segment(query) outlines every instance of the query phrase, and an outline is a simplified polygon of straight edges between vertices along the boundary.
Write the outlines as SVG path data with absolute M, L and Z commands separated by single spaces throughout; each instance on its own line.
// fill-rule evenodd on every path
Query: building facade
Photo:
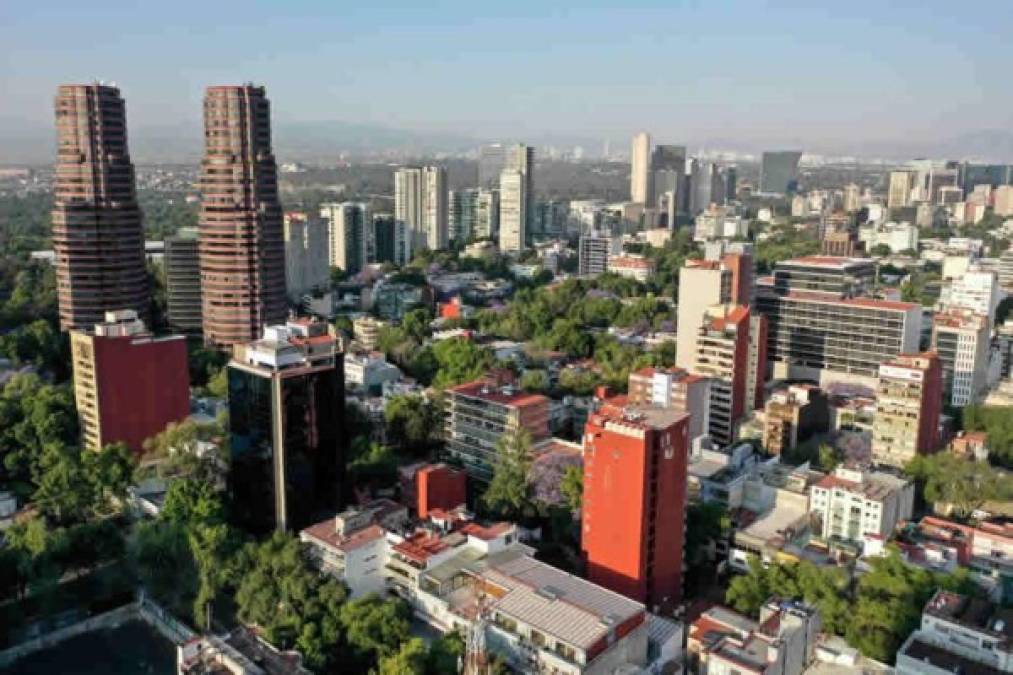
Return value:
M 448 231 L 449 215 L 447 199 L 446 168 L 438 166 L 401 167 L 394 173 L 395 189 L 395 222 L 403 226 L 410 239 L 410 251 L 425 249 L 444 250 L 449 242 Z M 411 252 L 405 258 L 411 260 Z
M 449 192 L 450 219 L 449 224 L 449 238 L 454 241 L 463 243 L 475 240 L 497 239 L 499 231 L 499 194 L 498 190 L 482 189 L 463 189 Z
M 870 534 L 888 538 L 900 521 L 910 519 L 913 512 L 915 488 L 912 482 L 888 473 L 872 471 L 859 467 L 839 466 L 835 471 L 810 487 L 810 510 L 818 524 L 817 536 L 826 541 L 837 543 L 861 544 L 865 536 Z
M 600 409 L 590 414 L 584 433 L 584 471 L 581 544 L 586 559 L 588 580 L 654 608 L 674 608 L 681 600 L 687 476 L 689 415 L 670 408 L 606 402 Z
M 264 326 L 283 321 L 286 314 L 285 253 L 281 207 L 278 196 L 276 161 L 271 149 L 270 106 L 263 87 L 244 85 L 208 87 L 204 101 L 205 151 L 201 166 L 200 253 L 204 338 L 210 344 L 224 346 L 248 342 L 257 338 Z
M 88 329 L 102 321 L 106 312 L 129 309 L 146 318 L 149 312 L 149 291 L 145 262 L 142 217 L 136 194 L 134 169 L 128 150 L 125 104 L 118 88 L 101 84 L 59 86 L 55 101 L 57 136 L 57 158 L 53 188 L 52 231 L 61 329 Z
M 515 169 L 505 169 L 502 173 L 500 179 L 500 213 L 499 248 L 501 252 L 512 253 L 520 252 L 526 248 L 527 230 L 527 222 L 530 196 L 527 190 L 527 181 L 523 173 Z
M 690 414 L 688 437 L 691 441 L 709 432 L 710 393 L 710 380 L 703 376 L 692 374 L 685 370 L 675 367 L 666 369 L 647 367 L 630 373 L 628 380 L 628 400 L 631 404 L 645 406 L 654 405 Z
M 366 204 L 357 202 L 321 204 L 320 214 L 327 224 L 327 241 L 328 263 L 330 267 L 338 267 L 350 276 L 362 271 L 366 264 L 374 260 L 379 261 L 379 246 L 373 238 L 372 217 Z M 393 251 L 389 251 L 389 256 L 384 256 L 384 261 L 393 260 Z
M 938 430 L 943 398 L 942 371 L 940 360 L 934 352 L 918 354 L 904 354 L 882 364 L 879 371 L 879 386 L 877 392 L 877 405 L 872 428 L 872 455 L 875 463 L 903 467 L 917 455 L 931 454 L 939 448 Z
M 133 309 L 106 313 L 104 322 L 97 324 L 90 330 L 71 331 L 71 354 L 73 363 L 75 400 L 80 418 L 84 446 L 95 451 L 111 443 L 123 443 L 135 453 L 142 452 L 144 441 L 164 431 L 168 423 L 184 421 L 190 413 L 190 400 L 186 342 L 183 336 L 154 338 Z
M 650 135 L 645 132 L 640 132 L 633 137 L 631 149 L 631 168 L 630 201 L 639 204 L 652 205 L 652 197 L 651 142 Z
M 609 260 L 613 257 L 619 255 L 622 250 L 621 238 L 613 236 L 610 232 L 602 230 L 590 230 L 581 235 L 578 244 L 578 274 L 582 277 L 595 277 L 608 271 Z
M 198 232 L 195 228 L 181 228 L 176 234 L 165 239 L 164 257 L 167 315 L 169 327 L 177 333 L 192 336 L 199 336 L 202 331 L 202 310 L 200 264 Z
M 325 221 L 300 212 L 286 212 L 283 223 L 285 254 L 286 288 L 290 299 L 295 303 L 305 294 L 315 290 L 322 290 L 330 287 L 330 273 L 328 261 L 328 227 Z
M 265 328 L 263 339 L 234 347 L 234 355 L 228 366 L 230 451 L 231 455 L 227 484 L 240 522 L 250 532 L 298 531 L 337 511 L 343 503 L 341 490 L 344 477 L 344 396 L 343 357 L 325 324 L 295 319 L 286 324 Z
M 769 151 L 763 153 L 761 159 L 760 186 L 760 192 L 768 194 L 786 194 L 796 191 L 798 187 L 798 167 L 802 153 L 798 151 Z
M 975 403 L 984 395 L 987 388 L 990 353 L 990 323 L 986 315 L 967 310 L 954 309 L 936 314 L 933 320 L 932 348 L 938 356 L 942 367 L 944 400 L 951 407 L 962 407 Z

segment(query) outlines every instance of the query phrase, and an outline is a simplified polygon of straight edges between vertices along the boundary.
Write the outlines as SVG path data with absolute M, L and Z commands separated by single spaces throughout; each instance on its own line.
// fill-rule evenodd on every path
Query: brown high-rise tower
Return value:
M 204 100 L 205 150 L 200 180 L 201 202 L 199 242 L 204 335 L 206 343 L 224 346 L 258 340 L 264 326 L 283 322 L 286 314 L 285 270 L 282 213 L 278 197 L 276 165 L 271 146 L 269 102 L 262 87 L 245 85 L 209 87 Z
M 134 170 L 128 151 L 124 101 L 117 87 L 94 84 L 60 86 L 55 101 L 58 147 L 52 217 L 52 237 L 56 260 L 57 282 L 61 325 L 64 330 L 90 328 L 103 321 L 105 311 L 131 309 L 147 317 L 149 298 L 145 263 L 142 219 L 136 196 Z

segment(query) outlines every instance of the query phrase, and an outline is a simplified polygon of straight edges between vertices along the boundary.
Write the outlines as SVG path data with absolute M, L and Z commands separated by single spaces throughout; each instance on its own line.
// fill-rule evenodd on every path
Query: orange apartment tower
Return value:
M 204 336 L 207 343 L 223 346 L 250 342 L 259 338 L 265 326 L 283 323 L 286 315 L 285 261 L 281 205 L 278 196 L 276 161 L 271 150 L 270 107 L 263 87 L 241 85 L 208 87 L 204 101 L 205 150 L 200 179 L 201 203 L 199 227 L 199 245 Z
M 582 544 L 589 580 L 647 605 L 649 609 L 671 610 L 681 601 L 686 492 L 689 414 L 661 406 L 628 404 L 624 396 L 606 401 L 599 410 L 591 414 L 585 427 L 584 448 L 584 488 L 582 512 Z
M 128 152 L 125 104 L 118 88 L 101 84 L 59 86 L 55 101 L 55 109 L 58 143 L 52 215 L 52 231 L 61 326 L 64 330 L 87 329 L 103 321 L 106 311 L 133 310 L 143 317 L 148 315 L 149 294 L 145 262 L 142 218 L 136 195 L 134 169 Z

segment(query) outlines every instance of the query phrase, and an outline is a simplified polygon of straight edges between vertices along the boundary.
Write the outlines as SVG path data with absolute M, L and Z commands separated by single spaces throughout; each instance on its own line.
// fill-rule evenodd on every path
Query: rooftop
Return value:
M 644 431 L 649 430 L 664 430 L 688 418 L 690 414 L 670 408 L 652 405 L 635 405 L 626 403 L 626 397 L 619 396 L 607 400 L 600 409 L 590 416 L 589 421 L 601 427 L 618 425 Z
M 898 655 L 898 659 L 902 656 L 912 660 L 928 664 L 945 671 L 965 675 L 999 675 L 1001 671 L 959 655 L 950 652 L 918 638 L 916 632 Z
M 872 262 L 868 259 L 847 257 L 829 256 L 815 256 L 806 256 L 777 262 L 777 266 L 783 266 L 787 265 L 796 266 L 822 267 L 827 269 L 846 270 L 851 268 L 868 266 Z
M 448 390 L 455 394 L 477 398 L 486 401 L 509 406 L 523 406 L 547 403 L 549 399 L 542 395 L 527 393 L 512 385 L 498 386 L 490 380 L 477 380 L 452 387 Z

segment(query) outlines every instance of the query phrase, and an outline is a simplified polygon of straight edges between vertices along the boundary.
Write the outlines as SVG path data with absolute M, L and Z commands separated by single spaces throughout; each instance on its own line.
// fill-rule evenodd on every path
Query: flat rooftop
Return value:
M 672 408 L 650 405 L 628 404 L 625 396 L 619 396 L 608 400 L 601 408 L 590 416 L 590 420 L 600 426 L 617 425 L 643 430 L 664 430 L 690 416 L 689 413 L 678 411 Z
M 448 391 L 460 395 L 509 406 L 522 406 L 546 403 L 550 400 L 541 394 L 532 394 L 525 392 L 518 387 L 509 385 L 503 386 L 498 386 L 488 380 L 478 380 L 451 387 Z

